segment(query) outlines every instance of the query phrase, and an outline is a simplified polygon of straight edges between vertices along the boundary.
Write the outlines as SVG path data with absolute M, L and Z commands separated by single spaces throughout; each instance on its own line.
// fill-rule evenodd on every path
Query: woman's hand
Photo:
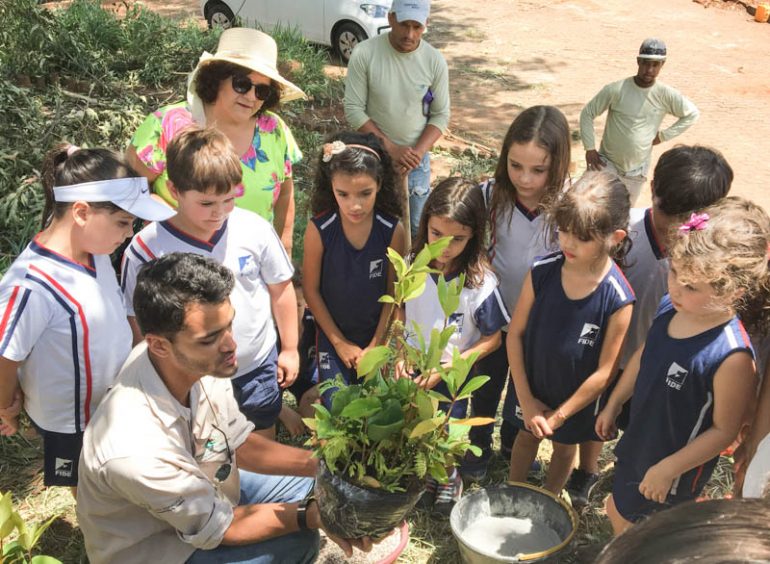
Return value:
M 677 475 L 670 470 L 664 459 L 648 469 L 639 487 L 639 491 L 646 499 L 660 503 L 665 503 L 668 494 Z
M 538 428 L 540 424 L 547 425 L 545 422 L 545 413 L 551 408 L 536 398 L 532 397 L 530 400 L 524 401 L 520 400 L 520 405 L 522 412 L 523 419 L 526 429 L 533 433 L 536 437 L 538 436 L 533 429 L 533 420 L 536 418 L 543 418 L 538 420 Z
M 348 369 L 355 369 L 360 358 L 361 358 L 363 351 L 360 347 L 346 340 L 342 340 L 335 346 L 335 350 L 339 358 Z

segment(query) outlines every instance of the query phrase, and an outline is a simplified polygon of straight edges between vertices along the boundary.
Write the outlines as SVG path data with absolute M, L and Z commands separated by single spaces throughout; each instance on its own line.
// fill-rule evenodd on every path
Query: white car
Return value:
M 233 25 L 235 18 L 240 18 L 244 25 L 259 28 L 269 32 L 277 25 L 298 28 L 305 38 L 312 42 L 333 47 L 346 64 L 355 45 L 368 38 L 389 30 L 387 16 L 392 0 L 200 0 L 203 14 L 211 27 L 216 26 L 228 28 Z

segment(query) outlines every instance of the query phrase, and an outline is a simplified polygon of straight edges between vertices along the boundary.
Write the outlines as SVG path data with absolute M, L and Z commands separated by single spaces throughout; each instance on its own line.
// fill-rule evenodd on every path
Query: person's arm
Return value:
M 370 119 L 356 130 L 363 133 L 370 133 L 378 137 L 401 174 L 408 172 L 419 165 L 422 157 L 417 155 L 411 147 L 397 144 L 390 140 L 373 121 Z
M 599 363 L 596 370 L 584 381 L 574 393 L 555 410 L 547 415 L 547 423 L 552 431 L 556 430 L 568 419 L 596 400 L 608 387 L 617 368 L 619 356 L 631 319 L 633 308 L 633 304 L 627 304 L 614 312 L 610 317 L 600 354 Z
M 383 304 L 382 309 L 374 335 L 367 348 L 368 349 L 384 344 L 388 321 L 394 306 L 391 304 Z M 398 222 L 392 236 L 389 247 L 393 249 L 402 257 L 405 252 L 405 230 L 402 223 Z M 392 265 L 388 261 L 387 284 L 386 294 L 393 296 L 394 291 L 395 275 L 395 271 Z
M 692 101 L 677 92 L 673 92 L 668 111 L 679 118 L 676 122 L 664 130 L 659 131 L 655 138 L 661 142 L 666 142 L 680 135 L 695 123 L 699 117 L 699 110 Z
M 0 436 L 10 436 L 16 433 L 19 427 L 19 422 L 18 417 L 21 410 L 22 396 L 18 381 L 17 371 L 21 363 L 0 356 Z
M 238 468 L 253 472 L 271 475 L 285 475 L 311 477 L 316 475 L 318 460 L 312 457 L 312 451 L 293 447 L 276 442 L 257 433 L 249 433 L 244 442 L 236 450 Z
M 756 407 L 750 427 L 744 441 L 735 452 L 734 456 L 735 474 L 735 492 L 741 492 L 746 470 L 754 457 L 759 444 L 770 432 L 770 363 L 767 363 L 756 402 Z
M 530 271 L 525 278 L 519 298 L 513 313 L 507 336 L 507 353 L 511 376 L 523 415 L 524 424 L 527 429 L 531 429 L 531 420 L 536 416 L 543 414 L 551 408 L 533 396 L 528 380 L 524 363 L 524 355 L 523 340 L 527 322 L 535 299 L 534 289 L 532 283 L 532 276 Z
M 277 365 L 277 378 L 281 388 L 286 388 L 296 380 L 299 368 L 298 337 L 298 330 L 296 310 L 297 303 L 295 290 L 291 281 L 287 280 L 280 283 L 266 285 L 270 295 L 273 315 L 280 337 L 281 349 L 278 356 Z
M 743 421 L 745 408 L 750 405 L 756 389 L 756 381 L 753 360 L 749 353 L 739 352 L 731 355 L 724 361 L 715 374 L 713 384 L 713 421 L 712 426 L 685 446 L 648 469 L 639 487 L 639 492 L 646 498 L 659 503 L 664 503 L 675 479 L 684 473 L 708 461 L 716 456 L 735 439 Z
M 139 174 L 147 179 L 150 186 L 159 175 L 159 174 L 149 169 L 136 153 L 135 147 L 131 144 L 129 144 L 125 152 L 125 157 L 129 165 Z
M 616 385 L 605 406 L 597 417 L 595 429 L 598 436 L 605 440 L 613 439 L 617 433 L 617 428 L 615 424 L 617 418 L 620 414 L 625 403 L 632 397 L 639 370 L 641 357 L 644 351 L 644 344 L 631 357 L 626 367 L 623 371 Z
M 306 228 L 304 243 L 303 272 L 303 290 L 306 301 L 318 325 L 334 348 L 347 368 L 354 367 L 362 352 L 360 348 L 346 339 L 334 321 L 320 293 L 321 279 L 321 266 L 324 250 L 322 241 L 317 226 L 310 220 Z
M 295 217 L 295 208 L 294 185 L 292 177 L 287 177 L 281 184 L 280 191 L 274 207 L 274 214 L 273 225 L 276 232 L 278 233 L 282 243 L 288 255 L 291 256 L 293 244 L 293 232 Z
M 604 166 L 596 149 L 596 143 L 594 125 L 594 119 L 608 110 L 611 98 L 609 90 L 611 85 L 607 85 L 589 101 L 580 113 L 580 132 L 582 143 L 586 152 L 586 162 L 589 170 L 599 170 Z

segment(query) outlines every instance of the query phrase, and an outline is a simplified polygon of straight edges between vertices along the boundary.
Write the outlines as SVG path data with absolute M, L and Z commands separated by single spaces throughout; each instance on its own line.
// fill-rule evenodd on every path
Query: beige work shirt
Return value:
M 162 562 L 171 564 L 185 562 L 196 549 L 212 549 L 219 545 L 233 518 L 233 507 L 239 503 L 239 480 L 234 451 L 245 442 L 253 427 L 240 412 L 233 396 L 231 380 L 204 376 L 190 391 L 190 408 L 184 407 L 172 396 L 150 362 L 146 346 L 143 342 L 134 349 L 123 367 L 113 388 L 106 396 L 86 430 L 80 461 L 77 500 L 77 517 L 84 536 L 88 556 L 92 564 L 109 564 Z M 230 475 L 221 483 L 213 477 L 225 464 L 230 464 Z

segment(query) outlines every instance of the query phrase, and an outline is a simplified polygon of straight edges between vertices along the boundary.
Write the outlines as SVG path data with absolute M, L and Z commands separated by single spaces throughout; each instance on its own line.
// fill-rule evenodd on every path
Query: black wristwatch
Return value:
M 311 502 L 316 502 L 316 499 L 312 492 L 300 502 L 297 509 L 297 526 L 300 531 L 304 530 L 308 530 L 307 517 L 307 510 Z

